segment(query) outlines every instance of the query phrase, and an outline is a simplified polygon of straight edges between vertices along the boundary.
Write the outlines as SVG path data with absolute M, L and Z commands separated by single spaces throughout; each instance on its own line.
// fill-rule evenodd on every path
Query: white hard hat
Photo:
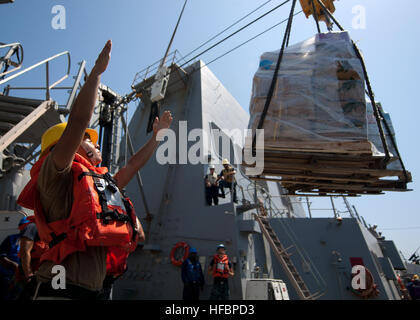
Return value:
M 215 169 L 215 165 L 211 165 L 213 164 L 209 165 L 209 169 Z

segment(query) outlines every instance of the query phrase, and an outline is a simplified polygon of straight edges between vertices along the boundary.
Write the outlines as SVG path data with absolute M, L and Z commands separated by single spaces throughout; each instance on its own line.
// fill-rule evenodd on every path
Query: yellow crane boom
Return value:
M 315 7 L 316 13 L 319 21 L 323 21 L 327 23 L 328 23 L 328 19 L 327 19 L 322 7 L 321 6 L 318 1 L 318 0 L 300 0 L 300 3 L 305 14 L 308 19 L 310 16 L 314 14 L 314 12 L 313 8 Z M 334 13 L 335 9 L 334 3 L 332 3 L 336 0 L 320 0 L 328 10 L 332 13 Z M 313 5 L 312 2 L 313 1 Z

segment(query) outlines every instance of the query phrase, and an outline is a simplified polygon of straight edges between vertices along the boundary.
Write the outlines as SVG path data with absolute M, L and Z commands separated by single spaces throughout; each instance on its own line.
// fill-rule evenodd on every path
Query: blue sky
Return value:
M 14 4 L 0 5 L 0 41 L 8 43 L 17 41 L 22 43 L 25 51 L 24 65 L 28 66 L 54 54 L 67 50 L 71 52 L 72 62 L 72 76 L 77 72 L 77 63 L 85 58 L 89 71 L 106 39 L 112 39 L 114 43 L 111 64 L 101 80 L 120 94 L 128 93 L 135 73 L 162 57 L 184 1 L 180 0 L 122 0 L 118 1 L 102 0 L 33 1 L 15 0 Z M 391 115 L 396 130 L 399 147 L 407 168 L 412 172 L 415 181 L 420 171 L 417 127 L 420 114 L 417 107 L 418 76 L 419 70 L 418 53 L 420 48 L 418 39 L 420 2 L 413 0 L 392 1 L 388 0 L 347 0 L 336 2 L 337 10 L 335 16 L 350 33 L 363 52 L 376 97 Z M 406 193 L 389 193 L 379 196 L 368 196 L 350 200 L 370 224 L 377 224 L 387 238 L 394 240 L 407 258 L 420 244 L 420 227 L 418 215 L 420 195 L 415 182 L 409 186 L 415 191 Z M 172 48 L 185 54 L 267 0 L 189 0 Z M 275 50 L 280 47 L 284 30 L 283 24 L 209 66 L 224 85 L 247 111 L 251 92 L 252 78 L 258 66 L 259 57 L 263 52 Z M 244 41 L 287 17 L 290 4 L 288 4 L 200 58 L 206 63 Z M 295 18 L 290 43 L 307 39 L 317 31 L 313 20 L 307 19 L 301 14 Z M 66 30 L 54 30 L 50 24 L 54 16 L 51 12 L 54 5 L 63 5 L 66 10 Z M 352 29 L 352 21 L 356 15 L 351 10 L 360 5 L 366 10 L 366 29 Z M 44 74 L 42 69 L 12 83 L 14 85 L 41 85 L 40 76 Z M 238 26 L 241 26 L 283 1 L 273 0 Z M 52 75 L 58 77 L 65 71 L 65 62 L 52 63 Z M 329 201 L 314 199 L 314 207 L 330 207 Z M 57 94 L 53 97 L 64 103 L 62 95 Z M 73 80 L 69 79 L 65 84 L 70 85 Z M 316 216 L 326 216 L 320 212 Z

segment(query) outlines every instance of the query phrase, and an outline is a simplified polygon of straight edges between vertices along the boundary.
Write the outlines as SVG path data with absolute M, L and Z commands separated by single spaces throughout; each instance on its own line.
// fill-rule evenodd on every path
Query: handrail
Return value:
M 132 87 L 146 80 L 148 75 L 158 69 L 158 65 L 157 67 L 152 67 L 162 62 L 164 58 L 162 58 L 147 67 L 136 73 L 132 83 Z M 180 52 L 177 49 L 169 53 L 167 57 L 172 57 L 172 59 L 171 63 L 172 65 L 177 57 L 177 52 L 180 56 L 182 58 L 178 60 L 178 61 L 184 58 L 183 57 Z
M 310 266 L 310 272 L 315 281 L 318 285 L 319 289 L 316 293 L 312 295 L 312 299 L 318 298 L 326 293 L 327 287 L 326 283 L 323 277 L 305 249 L 300 245 L 298 240 L 292 229 L 289 224 L 287 218 L 279 218 L 280 224 L 284 231 L 284 233 L 288 239 L 292 244 L 301 260 L 306 263 Z M 241 165 L 239 165 L 239 170 L 242 176 L 250 183 L 247 189 L 248 193 L 252 197 L 249 187 L 256 188 L 261 194 L 261 190 L 265 190 L 264 194 L 268 195 L 266 201 L 272 198 L 271 194 L 262 187 L 257 185 L 255 187 L 252 182 L 245 174 Z M 269 205 L 269 209 L 274 209 L 275 212 L 279 212 L 281 211 L 276 205 L 274 201 L 270 201 Z M 276 216 L 270 215 L 271 219 Z
M 38 67 L 44 64 L 46 65 L 46 100 L 50 100 L 50 90 L 52 89 L 68 77 L 70 73 L 71 63 L 70 53 L 67 51 L 63 52 L 46 59 L 31 66 L 5 79 L 1 80 L 0 81 L 0 85 L 1 85 L 17 77 Z M 67 55 L 68 60 L 68 64 L 67 71 L 66 75 L 61 78 L 55 82 L 51 85 L 49 83 L 49 62 L 62 56 Z
M 20 46 L 22 49 L 22 45 L 20 43 L 16 42 L 14 43 L 7 44 L 3 43 L 0 43 L 0 49 L 7 48 L 7 47 Z
M 9 63 L 15 68 L 9 71 L 5 71 L 0 73 L 0 77 L 4 77 L 6 75 L 14 72 L 20 69 L 22 65 L 24 57 L 24 53 L 23 46 L 19 43 L 17 42 L 8 44 L 2 43 L 0 41 L 0 49 L 7 48 L 11 48 L 7 53 L 0 61 L 0 71 L 3 67 L 2 63 Z M 16 52 L 17 59 L 18 59 L 17 63 L 15 63 L 10 59 Z M 19 50 L 20 48 L 21 57 L 19 57 Z M 17 51 L 13 52 L 13 49 L 16 49 L 17 47 Z

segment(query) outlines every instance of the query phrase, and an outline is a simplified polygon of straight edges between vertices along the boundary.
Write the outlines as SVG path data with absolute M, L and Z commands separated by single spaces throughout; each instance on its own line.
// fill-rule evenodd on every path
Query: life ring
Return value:
M 351 292 L 355 295 L 364 299 L 366 299 L 374 297 L 379 295 L 379 290 L 378 292 L 377 286 L 374 281 L 374 279 L 371 273 L 368 268 L 365 267 L 366 283 L 366 289 L 360 289 L 356 290 L 351 288 Z
M 188 258 L 189 254 L 189 245 L 185 242 L 181 242 L 183 241 L 176 243 L 174 247 L 172 249 L 170 254 L 171 262 L 173 265 L 177 266 L 181 266 L 184 261 Z M 175 252 L 180 248 L 184 248 L 184 255 L 181 260 L 176 260 L 175 257 Z

